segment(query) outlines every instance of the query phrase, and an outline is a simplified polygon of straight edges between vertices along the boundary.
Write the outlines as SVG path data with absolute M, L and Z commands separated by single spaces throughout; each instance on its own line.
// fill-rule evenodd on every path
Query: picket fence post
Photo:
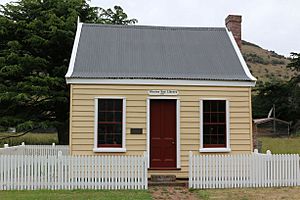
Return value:
M 143 166 L 144 172 L 143 170 L 144 176 L 144 184 L 143 182 L 144 186 L 144 189 L 148 189 L 148 156 L 146 151 L 144 151 L 144 155 Z
M 192 151 L 189 151 L 189 188 L 192 188 L 194 183 L 193 182 L 193 172 L 192 174 L 193 170 L 193 156 L 192 158 L 193 154 Z

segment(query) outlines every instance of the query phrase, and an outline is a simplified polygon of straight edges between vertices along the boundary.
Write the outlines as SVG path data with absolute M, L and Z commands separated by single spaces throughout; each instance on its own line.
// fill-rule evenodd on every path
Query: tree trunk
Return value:
M 69 143 L 69 130 L 68 121 L 66 121 L 66 122 L 62 124 L 57 126 L 56 128 L 58 133 L 58 138 L 60 146 L 61 145 L 68 145 Z

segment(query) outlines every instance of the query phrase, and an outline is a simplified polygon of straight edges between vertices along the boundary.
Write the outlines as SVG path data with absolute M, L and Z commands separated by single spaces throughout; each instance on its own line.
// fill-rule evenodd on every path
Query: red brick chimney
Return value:
M 240 49 L 242 44 L 241 41 L 241 28 L 242 16 L 238 15 L 227 15 L 229 16 L 225 19 L 225 23 L 228 30 L 231 31 L 234 37 L 237 44 L 239 44 L 238 45 Z

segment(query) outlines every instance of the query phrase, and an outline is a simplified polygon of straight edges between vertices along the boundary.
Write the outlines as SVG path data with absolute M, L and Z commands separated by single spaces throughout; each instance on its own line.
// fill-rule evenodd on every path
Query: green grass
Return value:
M 51 199 L 60 200 L 98 200 L 150 200 L 151 196 L 149 192 L 144 190 L 72 190 L 68 191 L 64 190 L 53 191 L 45 190 L 41 190 L 37 191 L 0 191 L 0 196 L 1 200 L 41 200 L 39 199 L 46 200 L 53 200 Z
M 210 193 L 208 191 L 204 190 L 198 190 L 197 192 L 197 196 L 201 199 L 205 200 L 209 200 L 210 198 Z
M 27 133 L 26 135 L 18 137 L 15 137 L 3 140 L 0 140 L 0 148 L 4 147 L 3 146 L 3 144 L 9 144 L 9 146 L 12 146 L 19 145 L 23 142 L 28 145 L 35 145 L 33 144 L 45 145 L 54 143 L 58 144 L 58 140 L 57 133 Z M 15 135 L 19 133 L 0 133 L 0 138 L 11 135 Z
M 190 192 L 194 193 L 197 198 L 205 200 L 217 199 L 220 200 L 256 200 L 261 199 L 266 200 L 283 199 L 296 200 L 300 199 L 300 187 L 273 187 L 271 188 L 246 188 L 224 189 L 215 189 L 197 190 L 193 190 Z
M 281 138 L 263 137 L 259 137 L 258 140 L 261 141 L 262 141 L 262 152 L 264 153 L 268 150 L 272 150 L 270 151 L 274 154 L 288 154 L 286 153 L 293 154 L 300 154 L 300 138 L 298 135 L 297 137 Z

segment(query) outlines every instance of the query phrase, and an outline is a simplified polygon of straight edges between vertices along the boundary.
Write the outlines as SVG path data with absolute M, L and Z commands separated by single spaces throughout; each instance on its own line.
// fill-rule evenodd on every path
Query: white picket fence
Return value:
M 56 156 L 10 155 L 0 155 L 0 190 L 25 190 L 48 189 L 54 190 L 61 189 L 147 189 L 148 185 L 147 178 L 147 161 L 146 154 L 142 156 L 79 156 L 61 155 Z
M 264 154 L 234 155 L 194 155 L 190 151 L 189 166 L 189 188 L 223 188 L 258 187 L 268 187 L 291 186 L 295 186 L 300 185 L 300 179 L 299 156 L 298 154 L 290 154 L 278 155 Z
M 58 155 L 58 152 L 62 152 L 62 155 L 69 155 L 69 146 L 67 145 L 55 145 L 54 143 L 51 145 L 25 145 L 24 141 L 21 145 L 16 146 L 12 146 L 10 147 L 6 144 L 5 143 L 4 148 L 0 148 L 0 155 L 26 155 L 45 156 L 53 156 Z

